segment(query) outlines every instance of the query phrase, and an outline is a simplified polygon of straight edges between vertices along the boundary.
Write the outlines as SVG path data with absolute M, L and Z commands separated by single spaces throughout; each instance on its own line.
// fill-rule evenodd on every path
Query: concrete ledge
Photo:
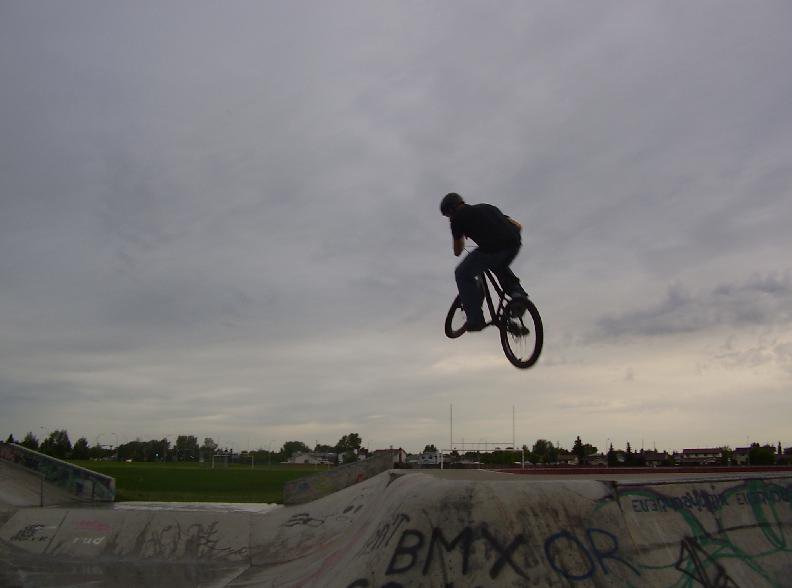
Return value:
M 577 476 L 595 474 L 611 475 L 618 474 L 627 474 L 639 476 L 660 476 L 676 474 L 724 473 L 747 474 L 792 473 L 792 466 L 774 466 L 695 466 L 661 467 L 654 468 L 646 467 L 602 467 L 568 466 L 543 467 L 532 466 L 524 468 L 497 468 L 496 471 L 512 474 L 523 475 L 544 475 L 548 474 L 557 475 L 568 475 Z
M 56 485 L 79 499 L 92 501 L 111 502 L 115 500 L 115 482 L 113 478 L 69 463 L 26 448 L 19 445 L 2 442 L 0 446 L 0 459 L 16 465 L 41 476 L 46 482 Z
M 290 481 L 284 484 L 283 496 L 284 504 L 289 505 L 306 503 L 328 495 L 365 480 L 392 468 L 396 459 L 396 452 L 380 451 L 365 460 L 339 466 L 330 470 Z

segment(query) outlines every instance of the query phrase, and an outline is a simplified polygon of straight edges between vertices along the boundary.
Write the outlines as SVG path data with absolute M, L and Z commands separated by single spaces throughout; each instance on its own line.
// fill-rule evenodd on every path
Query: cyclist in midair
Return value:
M 441 201 L 440 210 L 443 215 L 449 218 L 454 256 L 459 256 L 464 249 L 466 236 L 479 246 L 467 255 L 455 268 L 455 277 L 462 305 L 466 315 L 466 331 L 481 331 L 486 325 L 482 310 L 483 294 L 475 278 L 488 269 L 493 272 L 504 289 L 513 299 L 512 309 L 517 315 L 525 311 L 525 305 L 520 303 L 528 297 L 510 266 L 520 250 L 522 224 L 503 214 L 497 207 L 485 203 L 470 205 L 457 193 L 449 193 Z

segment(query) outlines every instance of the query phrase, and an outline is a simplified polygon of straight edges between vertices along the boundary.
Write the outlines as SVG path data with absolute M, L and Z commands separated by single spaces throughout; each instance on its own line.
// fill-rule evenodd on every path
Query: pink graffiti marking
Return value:
M 75 526 L 80 530 L 88 531 L 103 532 L 102 533 L 111 531 L 112 527 L 108 524 L 99 521 L 89 520 L 79 520 Z

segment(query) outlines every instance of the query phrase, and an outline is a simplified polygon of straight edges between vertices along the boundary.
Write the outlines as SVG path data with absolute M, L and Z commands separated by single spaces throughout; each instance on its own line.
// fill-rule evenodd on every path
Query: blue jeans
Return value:
M 511 270 L 509 266 L 519 252 L 520 246 L 492 253 L 483 252 L 479 249 L 473 250 L 459 263 L 455 270 L 455 277 L 462 303 L 468 321 L 472 323 L 480 323 L 484 321 L 482 309 L 483 293 L 476 280 L 487 268 L 494 273 L 505 292 L 510 294 L 516 291 L 524 293 L 519 280 Z

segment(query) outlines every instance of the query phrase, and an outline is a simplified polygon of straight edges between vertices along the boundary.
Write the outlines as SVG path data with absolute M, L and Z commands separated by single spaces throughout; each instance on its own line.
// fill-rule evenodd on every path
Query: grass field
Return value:
M 242 465 L 217 466 L 213 470 L 208 464 L 144 462 L 134 463 L 98 461 L 72 461 L 77 465 L 116 478 L 116 501 L 250 502 L 282 503 L 282 490 L 284 482 L 320 471 L 318 466 L 313 468 L 304 466 L 280 465 L 251 467 Z

